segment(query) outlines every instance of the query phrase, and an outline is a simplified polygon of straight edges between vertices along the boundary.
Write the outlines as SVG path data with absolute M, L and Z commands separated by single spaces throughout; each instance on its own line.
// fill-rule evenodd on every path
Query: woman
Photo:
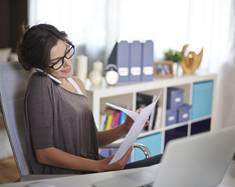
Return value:
M 127 118 L 123 125 L 108 131 L 97 132 L 92 113 L 88 106 L 88 102 L 82 82 L 75 77 L 72 77 L 72 57 L 74 53 L 74 46 L 67 38 L 66 33 L 60 31 L 52 25 L 44 24 L 40 24 L 32 27 L 26 31 L 20 43 L 18 53 L 19 61 L 26 70 L 30 70 L 35 69 L 36 71 L 31 77 L 29 81 L 25 97 L 26 135 L 29 155 L 30 170 L 35 174 L 56 174 L 96 172 L 123 169 L 128 161 L 132 149 L 130 148 L 124 156 L 118 161 L 110 165 L 108 164 L 112 157 L 103 159 L 98 156 L 98 148 L 110 143 L 124 136 L 130 128 L 133 122 L 130 118 Z

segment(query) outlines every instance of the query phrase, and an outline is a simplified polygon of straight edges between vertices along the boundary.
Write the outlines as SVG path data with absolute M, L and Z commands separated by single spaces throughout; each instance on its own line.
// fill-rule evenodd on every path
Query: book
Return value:
M 105 127 L 105 131 L 106 130 L 112 129 L 113 117 L 113 115 L 109 113 L 108 115 L 107 113 L 107 119 Z
M 122 40 L 124 41 L 116 42 L 116 43 L 108 59 L 108 64 L 113 64 L 118 67 L 117 68 L 119 75 L 119 82 L 125 82 L 129 81 L 129 61 L 130 57 L 129 50 L 129 46 L 130 44 L 126 41 Z
M 105 114 L 102 114 L 100 118 L 100 128 L 98 129 L 103 130 L 107 130 L 118 127 L 118 126 L 123 124 L 125 122 L 126 118 L 126 114 L 124 112 L 114 109 L 110 107 L 106 107 L 105 112 Z
M 143 43 L 142 44 L 142 62 L 141 61 L 142 67 L 142 80 L 148 81 L 146 80 L 152 80 L 153 78 L 153 70 L 154 54 L 154 44 L 152 40 L 148 40 Z
M 107 117 L 106 114 L 101 114 L 100 119 L 100 123 L 99 128 L 100 130 L 104 130 L 105 128 L 106 121 Z
M 125 122 L 126 118 L 126 114 L 124 112 L 120 111 L 120 119 L 119 124 L 123 124 Z
M 157 114 L 156 118 L 155 127 L 154 126 L 153 130 L 156 129 L 161 128 L 161 121 L 162 111 L 162 107 L 158 106 Z
M 109 164 L 111 164 L 117 161 L 123 157 L 123 156 L 127 151 L 133 144 L 136 140 L 138 136 L 142 130 L 144 126 L 149 118 L 150 114 L 152 113 L 159 98 L 160 94 L 159 94 L 156 99 L 151 103 L 145 107 L 140 111 L 140 113 L 135 112 L 121 107 L 110 103 L 106 103 L 108 106 L 126 113 L 129 117 L 133 119 L 133 124 L 122 143 L 121 146 L 120 146 L 112 159 Z
M 133 42 L 129 44 L 129 57 L 130 55 L 129 60 L 129 80 L 132 81 L 140 81 L 141 79 L 141 59 L 142 61 L 141 54 L 142 46 L 140 41 L 133 41 Z
M 120 124 L 120 113 L 121 115 L 120 111 L 115 110 L 113 113 L 113 119 L 112 128 L 115 128 L 119 126 Z
M 149 125 L 149 129 L 147 130 L 154 130 L 156 125 L 157 121 L 158 112 L 159 102 L 157 102 L 153 111 L 150 117 Z M 157 97 L 155 94 L 153 97 L 153 102 Z

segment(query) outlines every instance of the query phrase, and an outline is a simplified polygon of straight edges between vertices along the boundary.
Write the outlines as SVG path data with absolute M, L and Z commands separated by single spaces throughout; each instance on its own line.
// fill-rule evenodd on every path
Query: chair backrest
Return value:
M 29 168 L 26 160 L 25 153 L 26 148 L 25 143 L 25 139 L 24 130 L 25 126 L 24 107 L 24 97 L 28 80 L 29 73 L 24 70 L 18 63 L 9 63 L 0 62 L 0 98 L 3 115 L 5 125 L 13 152 L 16 161 L 21 177 L 29 174 Z

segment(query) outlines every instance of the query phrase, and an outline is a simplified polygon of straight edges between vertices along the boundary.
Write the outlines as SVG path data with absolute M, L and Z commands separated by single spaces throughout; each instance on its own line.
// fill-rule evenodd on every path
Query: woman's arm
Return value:
M 128 116 L 123 124 L 113 129 L 108 130 L 104 131 L 97 132 L 97 134 L 98 146 L 101 147 L 111 143 L 116 140 L 126 135 L 133 123 L 133 120 L 129 117 Z
M 123 125 L 120 125 L 119 127 L 112 129 L 104 131 L 98 132 L 97 131 L 98 146 L 101 147 L 110 143 L 126 135 L 130 128 L 133 122 L 133 120 L 131 118 L 127 117 Z M 81 80 L 80 81 L 77 77 L 73 76 L 73 78 L 77 83 L 81 89 L 83 93 L 85 93 L 86 95 L 85 87 Z
M 59 149 L 53 147 L 49 147 L 51 148 L 38 149 L 34 152 L 36 152 L 36 157 L 39 163 L 46 165 L 75 170 L 84 171 L 91 171 L 98 172 L 105 171 L 118 170 L 123 169 L 127 162 L 131 153 L 131 149 L 129 149 L 122 159 L 110 165 L 108 164 L 111 159 L 111 157 L 101 160 L 96 160 L 88 159 L 78 156 L 73 155 L 65 152 Z

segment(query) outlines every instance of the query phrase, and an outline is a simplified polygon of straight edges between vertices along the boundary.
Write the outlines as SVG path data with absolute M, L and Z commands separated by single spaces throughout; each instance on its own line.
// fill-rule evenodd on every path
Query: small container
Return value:
M 171 109 L 170 109 L 166 111 L 166 126 L 172 125 L 176 123 L 177 119 L 177 110 Z
M 183 103 L 184 90 L 182 88 L 172 87 L 167 89 L 167 109 L 173 109 L 177 110 L 179 106 L 181 106 Z
M 191 106 L 187 104 L 184 104 L 180 106 L 177 111 L 177 122 L 179 123 L 187 121 L 190 119 L 190 114 Z

